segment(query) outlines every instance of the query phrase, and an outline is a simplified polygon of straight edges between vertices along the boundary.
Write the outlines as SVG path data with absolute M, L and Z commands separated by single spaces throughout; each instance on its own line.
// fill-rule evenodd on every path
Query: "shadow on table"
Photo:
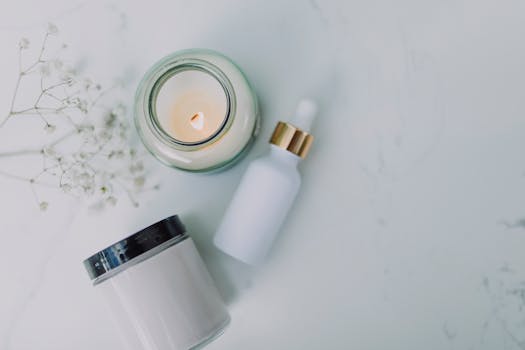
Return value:
M 188 214 L 183 218 L 189 234 L 193 239 L 220 293 L 227 304 L 232 304 L 237 300 L 243 290 L 250 289 L 252 282 L 256 268 L 252 267 L 234 259 L 218 250 L 214 245 L 212 239 L 214 232 L 206 232 L 208 230 L 198 215 L 192 214 Z M 192 232 L 198 232 L 198 235 L 192 234 Z

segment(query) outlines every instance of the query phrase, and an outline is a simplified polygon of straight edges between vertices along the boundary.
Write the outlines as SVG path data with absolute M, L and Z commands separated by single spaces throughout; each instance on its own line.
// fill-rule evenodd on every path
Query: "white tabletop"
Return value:
M 127 105 L 132 105 L 132 93 L 141 74 L 160 57 L 182 48 L 205 47 L 224 52 L 243 68 L 258 94 L 263 118 L 262 134 L 246 158 L 230 170 L 211 175 L 191 175 L 149 161 L 151 182 L 161 182 L 160 190 L 140 195 L 137 209 L 122 197 L 116 206 L 95 214 L 86 209 L 86 204 L 59 194 L 48 194 L 49 209 L 40 212 L 26 183 L 0 176 L 0 274 L 0 350 L 64 350 L 123 349 L 105 309 L 89 281 L 81 263 L 89 254 L 157 220 L 177 212 L 182 216 L 229 307 L 233 321 L 225 334 L 208 347 L 215 350 L 320 349 L 525 349 L 525 157 L 525 4 L 515 0 L 487 1 L 239 1 L 140 1 L 16 0 L 0 4 L 0 110 L 7 113 L 16 80 L 17 43 L 22 36 L 37 44 L 50 21 L 59 27 L 59 38 L 69 43 L 68 59 L 93 78 L 106 84 L 125 77 Z M 322 110 L 313 132 L 316 138 L 310 157 L 302 163 L 303 188 L 267 263 L 257 270 L 249 269 L 216 251 L 211 244 L 212 235 L 248 161 L 265 152 L 268 138 L 277 120 L 287 118 L 303 95 L 318 99 Z M 0 151 L 13 150 L 26 140 L 23 129 L 13 133 L 0 128 Z M 25 170 L 28 160 L 21 157 L 17 163 L 0 159 L 0 170 Z

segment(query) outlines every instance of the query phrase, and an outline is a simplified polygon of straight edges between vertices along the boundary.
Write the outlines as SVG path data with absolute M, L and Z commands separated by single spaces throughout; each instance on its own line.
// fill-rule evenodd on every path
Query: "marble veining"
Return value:
M 91 211 L 88 204 L 50 189 L 44 191 L 50 206 L 41 212 L 28 185 L 5 174 L 31 166 L 24 157 L 12 162 L 0 158 L 0 235 L 3 249 L 0 255 L 0 346 L 1 350 L 124 349 L 106 312 L 80 264 L 85 257 L 152 222 L 176 213 L 181 215 L 230 309 L 232 322 L 227 332 L 208 349 L 509 349 L 525 349 L 525 276 L 524 161 L 525 101 L 522 96 L 525 14 L 524 4 L 513 0 L 491 1 L 354 1 L 318 0 L 278 2 L 253 0 L 185 1 L 20 1 L 0 5 L 0 43 L 3 55 L 0 67 L 0 115 L 8 113 L 16 77 L 17 46 L 22 36 L 37 44 L 51 21 L 69 46 L 65 60 L 105 85 L 124 81 L 123 99 L 131 105 L 135 86 L 145 70 L 163 55 L 188 47 L 206 47 L 226 53 L 243 68 L 258 94 L 263 118 L 261 135 L 244 161 L 223 173 L 207 176 L 185 174 L 152 162 L 148 175 L 162 186 L 141 196 L 138 209 L 125 200 L 104 211 Z M 286 119 L 302 96 L 318 98 L 322 112 L 314 128 L 316 139 L 308 160 L 301 165 L 303 188 L 266 265 L 253 271 L 215 250 L 210 240 L 247 162 L 265 152 L 267 138 L 277 120 Z M 19 133 L 5 134 L 0 127 L 0 152 L 10 152 L 20 145 Z

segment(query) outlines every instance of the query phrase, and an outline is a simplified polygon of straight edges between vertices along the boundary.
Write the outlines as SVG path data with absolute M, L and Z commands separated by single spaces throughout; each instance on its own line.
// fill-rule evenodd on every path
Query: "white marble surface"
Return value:
M 156 220 L 176 212 L 182 215 L 231 310 L 232 324 L 222 337 L 210 345 L 208 349 L 511 349 L 525 349 L 525 157 L 525 2 L 516 0 L 293 1 L 139 1 L 19 0 L 0 4 L 0 110 L 7 111 L 15 80 L 16 47 L 20 37 L 39 38 L 50 20 L 60 28 L 61 37 L 70 44 L 71 58 L 97 79 L 108 83 L 122 76 L 129 80 L 128 103 L 132 103 L 133 88 L 143 71 L 163 55 L 187 47 L 208 47 L 226 53 L 244 69 L 259 94 L 264 121 L 261 136 L 246 159 L 228 171 L 210 176 L 191 175 L 156 165 L 152 176 L 162 181 L 161 191 L 144 195 L 138 210 L 122 200 L 117 207 L 96 215 L 88 212 L 84 204 L 56 195 L 46 213 L 38 212 L 27 184 L 0 177 L 0 276 L 0 350 L 123 349 L 110 322 L 80 263 L 94 251 Z M 316 141 L 310 158 L 303 163 L 304 187 L 267 264 L 258 270 L 249 270 L 212 249 L 211 238 L 235 186 L 248 161 L 266 150 L 266 139 L 278 119 L 289 115 L 300 96 L 316 96 L 323 108 L 315 129 Z M 0 149 L 9 149 L 22 135 L 7 135 L 0 129 Z

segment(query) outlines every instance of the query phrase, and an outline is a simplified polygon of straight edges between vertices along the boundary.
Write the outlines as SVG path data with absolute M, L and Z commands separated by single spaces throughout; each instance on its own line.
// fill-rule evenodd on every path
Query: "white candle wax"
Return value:
M 178 73 L 169 78 L 160 88 L 156 101 L 156 112 L 158 121 L 166 133 L 178 141 L 185 143 L 198 143 L 207 140 L 219 131 L 225 120 L 227 112 L 227 97 L 221 84 L 210 74 L 197 70 L 186 70 Z

